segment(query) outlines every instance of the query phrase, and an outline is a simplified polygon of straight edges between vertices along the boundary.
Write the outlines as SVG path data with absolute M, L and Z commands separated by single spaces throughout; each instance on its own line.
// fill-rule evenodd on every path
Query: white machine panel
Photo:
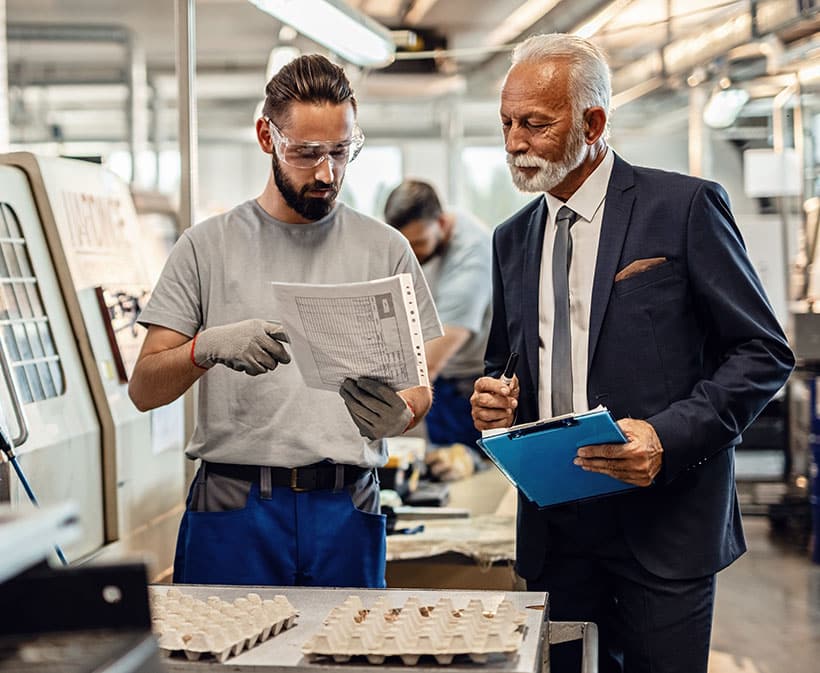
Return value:
M 4 164 L 0 189 L 14 182 L 5 175 L 17 175 L 17 190 L 28 188 L 30 227 L 37 237 L 38 266 L 44 267 L 43 295 L 56 304 L 62 295 L 68 318 L 56 313 L 52 323 L 57 351 L 62 358 L 63 343 L 79 345 L 79 360 L 65 363 L 66 391 L 84 387 L 86 409 L 73 409 L 63 399 L 66 395 L 25 405 L 33 426 L 36 414 L 37 442 L 58 442 L 47 460 L 29 460 L 29 469 L 35 478 L 66 485 L 50 487 L 48 498 L 61 499 L 71 496 L 85 499 L 79 515 L 90 531 L 74 554 L 118 557 L 130 552 L 147 556 L 155 572 L 167 570 L 172 563 L 175 537 L 185 493 L 183 400 L 150 413 L 139 413 L 128 398 L 127 385 L 146 331 L 135 322 L 158 276 L 167 255 L 167 244 L 155 230 L 140 227 L 128 185 L 102 166 L 87 162 L 18 153 L 0 156 Z M 73 435 L 86 416 L 97 429 L 94 444 L 87 446 Z M 33 432 L 22 454 L 35 439 Z
M 0 165 L 0 202 L 2 206 L 4 231 L 0 232 L 0 242 L 5 270 L 2 280 L 2 318 L 3 348 L 13 374 L 13 390 L 7 381 L 0 383 L 4 416 L 9 420 L 11 437 L 19 436 L 21 429 L 15 421 L 14 395 L 21 405 L 29 436 L 15 451 L 35 493 L 42 504 L 72 501 L 76 503 L 83 531 L 82 539 L 65 550 L 70 559 L 92 552 L 103 544 L 103 493 L 101 463 L 100 431 L 89 390 L 29 183 L 21 169 Z M 31 507 L 21 485 L 11 478 L 11 504 L 21 510 Z

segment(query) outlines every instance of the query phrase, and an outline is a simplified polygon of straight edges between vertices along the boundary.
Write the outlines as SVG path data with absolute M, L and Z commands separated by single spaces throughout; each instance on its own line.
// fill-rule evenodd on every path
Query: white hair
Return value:
M 512 65 L 524 62 L 539 63 L 552 58 L 566 59 L 570 65 L 568 85 L 570 97 L 576 117 L 589 107 L 602 107 L 609 118 L 611 93 L 611 76 L 607 59 L 603 51 L 591 42 L 575 35 L 562 33 L 552 33 L 532 36 L 516 46 L 512 54 Z

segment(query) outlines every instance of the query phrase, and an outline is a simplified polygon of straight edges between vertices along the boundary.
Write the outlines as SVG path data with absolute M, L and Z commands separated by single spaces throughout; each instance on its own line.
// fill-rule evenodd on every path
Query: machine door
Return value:
M 12 437 L 17 439 L 16 454 L 34 492 L 41 504 L 72 501 L 77 504 L 83 534 L 80 541 L 64 550 L 70 561 L 99 549 L 104 540 L 102 470 L 100 430 L 89 389 L 44 234 L 27 179 L 21 169 L 0 165 L 0 339 L 9 377 L 0 375 L 0 403 Z M 6 495 L 14 507 L 22 509 L 32 506 L 12 470 Z

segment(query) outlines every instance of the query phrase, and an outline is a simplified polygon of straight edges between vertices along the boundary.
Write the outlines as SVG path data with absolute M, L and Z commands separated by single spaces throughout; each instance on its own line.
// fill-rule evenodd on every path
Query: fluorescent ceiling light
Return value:
M 558 4 L 561 0 L 527 0 L 514 11 L 494 30 L 488 35 L 486 43 L 490 45 L 504 44 L 518 37 Z
M 381 67 L 388 65 L 394 60 L 395 48 L 390 33 L 385 27 L 353 9 L 341 0 L 248 0 L 254 5 L 351 63 L 362 66 Z
M 744 89 L 731 88 L 715 92 L 710 98 L 703 110 L 703 120 L 710 128 L 725 128 L 730 126 L 734 123 L 743 107 L 749 99 L 749 93 Z

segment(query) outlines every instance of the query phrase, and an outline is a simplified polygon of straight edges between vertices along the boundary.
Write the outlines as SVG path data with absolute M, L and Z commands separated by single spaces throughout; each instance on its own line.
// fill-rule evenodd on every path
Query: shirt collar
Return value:
M 545 193 L 550 213 L 557 213 L 560 208 L 565 205 L 570 208 L 586 221 L 591 221 L 604 201 L 614 163 L 614 152 L 607 146 L 604 158 L 576 191 L 572 195 L 568 201 L 564 202 L 549 193 Z

